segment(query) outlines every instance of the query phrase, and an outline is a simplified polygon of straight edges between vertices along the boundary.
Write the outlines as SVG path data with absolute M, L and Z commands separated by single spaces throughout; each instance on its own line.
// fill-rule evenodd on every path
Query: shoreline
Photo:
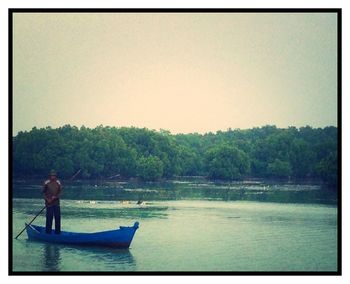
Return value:
M 270 183 L 279 184 L 316 184 L 320 185 L 324 184 L 321 179 L 309 178 L 267 178 L 249 177 L 239 180 L 210 179 L 210 178 L 203 176 L 175 176 L 170 178 L 164 178 L 153 181 L 145 181 L 141 179 L 136 177 L 124 178 L 107 178 L 103 177 L 99 178 L 84 178 L 86 179 L 79 178 L 72 180 L 58 177 L 58 179 L 64 182 L 74 183 L 75 182 L 87 183 L 116 182 L 137 183 L 150 184 L 179 181 L 188 182 L 203 182 L 221 184 L 272 184 Z M 22 182 L 44 180 L 48 177 L 32 176 L 13 176 L 11 181 Z

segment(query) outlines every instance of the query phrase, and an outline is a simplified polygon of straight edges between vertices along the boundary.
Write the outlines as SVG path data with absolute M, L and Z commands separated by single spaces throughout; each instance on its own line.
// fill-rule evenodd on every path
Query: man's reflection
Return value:
M 49 271 L 59 271 L 60 269 L 60 264 L 61 260 L 60 255 L 60 250 L 59 246 L 50 244 L 45 244 L 44 249 L 43 255 L 44 263 L 44 270 Z

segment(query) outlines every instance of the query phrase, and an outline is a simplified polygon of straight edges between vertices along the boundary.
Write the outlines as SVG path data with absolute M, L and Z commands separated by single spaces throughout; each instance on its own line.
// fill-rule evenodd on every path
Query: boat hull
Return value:
M 99 246 L 115 248 L 129 248 L 130 245 L 135 233 L 139 226 L 139 222 L 135 222 L 134 226 L 128 227 L 121 226 L 116 230 L 107 231 L 92 233 L 79 233 L 62 231 L 60 234 L 55 234 L 54 231 L 50 234 L 47 234 L 44 227 L 33 225 L 29 225 L 26 229 L 29 240 L 40 241 L 52 243 L 63 244 L 77 245 L 88 246 Z

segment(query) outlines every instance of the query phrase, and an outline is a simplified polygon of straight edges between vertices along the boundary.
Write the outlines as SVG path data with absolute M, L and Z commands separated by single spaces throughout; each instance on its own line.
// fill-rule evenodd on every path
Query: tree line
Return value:
M 49 127 L 39 129 L 34 127 L 31 131 L 19 132 L 12 140 L 12 160 L 14 177 L 27 176 L 46 176 L 50 169 L 56 169 L 61 177 L 66 178 L 70 177 L 79 171 L 79 178 L 85 179 L 108 178 L 117 177 L 126 179 L 136 177 L 142 180 L 150 181 L 177 176 L 204 176 L 210 179 L 227 180 L 240 180 L 246 178 L 311 178 L 321 179 L 326 183 L 333 186 L 337 186 L 338 166 L 338 131 L 336 127 L 314 128 L 308 126 L 299 128 L 291 127 L 282 129 L 275 126 L 267 126 L 243 130 L 238 129 L 202 134 L 195 133 L 189 134 L 172 134 L 168 131 L 164 130 L 157 131 L 144 128 L 124 127 L 105 127 L 101 126 L 91 129 L 83 126 L 79 128 L 74 126 L 66 125 L 55 129 Z

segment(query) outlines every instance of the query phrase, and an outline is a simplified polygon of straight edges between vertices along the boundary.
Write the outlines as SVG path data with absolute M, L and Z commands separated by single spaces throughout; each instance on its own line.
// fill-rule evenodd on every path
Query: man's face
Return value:
M 50 180 L 52 181 L 56 180 L 56 176 L 54 175 L 50 175 Z

